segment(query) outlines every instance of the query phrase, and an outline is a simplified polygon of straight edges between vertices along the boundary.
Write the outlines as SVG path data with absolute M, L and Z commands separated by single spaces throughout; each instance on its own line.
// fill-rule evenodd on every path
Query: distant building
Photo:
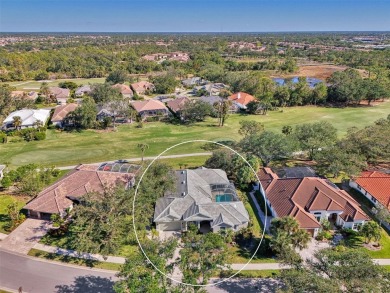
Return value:
M 149 117 L 153 117 L 160 118 L 165 117 L 169 115 L 169 111 L 167 107 L 161 102 L 157 100 L 154 100 L 150 99 L 152 100 L 139 101 L 135 101 L 131 102 L 131 106 L 136 110 L 138 114 L 143 120 Z
M 78 105 L 74 103 L 70 103 L 70 104 L 61 105 L 56 107 L 54 110 L 53 117 L 52 115 L 51 121 L 53 125 L 60 127 L 64 127 L 64 119 L 69 113 L 74 111 L 78 106 Z
M 66 104 L 68 99 L 70 98 L 70 91 L 71 90 L 58 87 L 49 87 L 50 94 L 51 98 L 55 99 L 56 100 L 58 104 Z
M 155 87 L 152 83 L 145 81 L 141 81 L 139 82 L 130 84 L 133 91 L 139 95 L 142 95 L 146 93 L 146 92 L 150 92 L 154 91 Z
M 78 97 L 80 97 L 86 94 L 89 94 L 92 90 L 90 85 L 84 85 L 80 87 L 78 87 L 75 91 L 75 95 Z
M 39 121 L 44 125 L 46 124 L 50 116 L 50 110 L 46 109 L 22 109 L 24 110 L 20 110 L 10 113 L 3 122 L 2 126 L 2 130 L 15 129 L 14 123 L 14 119 L 13 118 L 18 116 L 21 120 L 21 124 L 20 128 L 22 129 L 31 127 L 35 127 L 35 124 Z
M 181 111 L 185 105 L 186 104 L 191 101 L 190 100 L 190 99 L 186 97 L 180 97 L 182 98 L 177 98 L 167 102 L 167 107 L 175 114 L 179 117 L 181 116 Z
M 197 86 L 193 89 L 193 94 L 198 94 L 198 92 L 202 91 L 207 92 L 208 95 L 213 96 L 219 96 L 222 90 L 226 90 L 230 87 L 229 86 L 222 83 L 208 83 L 208 84 Z
M 232 102 L 236 107 L 237 110 L 246 110 L 247 108 L 247 106 L 250 102 L 257 101 L 257 99 L 251 95 L 247 93 L 243 92 L 238 92 L 228 97 L 228 99 L 232 101 Z
M 116 84 L 111 87 L 118 89 L 123 96 L 124 97 L 129 99 L 133 97 L 133 92 L 128 85 L 122 84 Z
M 34 91 L 27 92 L 23 91 L 13 91 L 12 90 L 11 95 L 14 99 L 26 99 L 34 101 L 37 99 L 38 95 L 38 93 Z
M 202 85 L 207 81 L 204 80 L 200 77 L 193 77 L 191 78 L 185 79 L 181 81 L 184 87 L 190 87 Z

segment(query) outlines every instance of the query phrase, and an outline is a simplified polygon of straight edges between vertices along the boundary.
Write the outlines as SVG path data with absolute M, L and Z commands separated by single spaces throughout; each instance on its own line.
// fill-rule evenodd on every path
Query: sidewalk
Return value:
M 248 194 L 250 194 L 252 200 L 256 207 L 258 215 L 266 229 L 266 232 L 268 232 L 271 224 L 272 217 L 267 216 L 266 218 L 265 215 L 260 207 L 256 198 L 255 197 L 254 192 L 256 191 L 252 191 Z

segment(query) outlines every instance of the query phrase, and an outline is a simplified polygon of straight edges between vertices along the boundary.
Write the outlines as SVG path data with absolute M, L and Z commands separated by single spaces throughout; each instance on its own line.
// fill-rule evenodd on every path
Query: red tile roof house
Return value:
M 141 81 L 136 83 L 131 84 L 131 87 L 133 91 L 139 95 L 145 94 L 146 92 L 150 92 L 154 91 L 155 87 L 152 83 L 145 81 Z
M 255 97 L 247 93 L 243 92 L 238 92 L 228 97 L 228 99 L 232 101 L 235 106 L 237 111 L 244 110 L 245 110 L 248 108 L 246 107 L 250 102 L 258 100 Z
M 58 87 L 51 87 L 49 88 L 50 94 L 50 96 L 56 100 L 58 104 L 66 104 L 66 103 L 70 96 L 70 91 L 71 90 Z
M 162 117 L 165 117 L 169 115 L 169 111 L 167 107 L 161 102 L 157 100 L 146 100 L 144 101 L 135 101 L 131 102 L 131 106 L 135 109 L 142 120 L 144 120 L 150 117 L 155 117 L 159 119 Z
M 167 102 L 167 106 L 173 113 L 177 115 L 177 117 L 181 117 L 181 111 L 186 103 L 190 102 L 191 101 L 189 98 L 185 97 L 181 97 L 177 98 Z
M 306 229 L 314 238 L 321 229 L 321 219 L 326 219 L 338 226 L 344 228 L 350 228 L 356 230 L 370 218 L 363 212 L 358 203 L 347 193 L 328 183 L 326 179 L 315 177 L 293 178 L 281 178 L 269 168 L 261 168 L 258 173 L 259 178 L 266 197 L 266 201 L 273 218 L 278 217 L 290 216 L 296 219 L 302 229 Z
M 53 116 L 52 116 L 51 120 L 52 124 L 59 127 L 63 127 L 64 126 L 63 123 L 64 118 L 71 112 L 73 112 L 78 106 L 78 105 L 74 103 L 71 103 L 69 104 L 57 106 L 54 110 Z
M 361 193 L 373 203 L 377 206 L 380 204 L 385 207 L 390 211 L 390 174 L 388 174 L 376 171 L 365 171 L 359 177 L 350 180 L 349 185 L 353 188 Z
M 51 214 L 59 214 L 64 217 L 67 209 L 72 209 L 74 204 L 78 202 L 83 195 L 92 192 L 102 193 L 107 188 L 118 186 L 122 186 L 125 188 L 130 188 L 134 186 L 135 182 L 135 175 L 141 168 L 137 165 L 132 165 L 124 163 L 105 163 L 101 165 L 79 165 L 64 177 L 42 191 L 24 207 L 29 217 L 43 219 L 50 219 Z
M 116 84 L 111 87 L 118 89 L 124 97 L 129 98 L 129 99 L 133 97 L 133 92 L 128 85 L 122 84 Z

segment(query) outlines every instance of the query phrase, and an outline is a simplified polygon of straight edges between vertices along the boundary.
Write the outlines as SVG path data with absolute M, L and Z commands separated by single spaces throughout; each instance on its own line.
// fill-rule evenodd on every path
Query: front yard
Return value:
M 22 208 L 28 200 L 28 197 L 10 195 L 6 194 L 0 194 L 0 233 L 4 233 L 6 234 L 10 233 L 7 228 L 9 224 L 9 218 L 7 214 L 7 206 L 13 202 L 13 201 L 17 201 L 18 203 L 19 208 Z

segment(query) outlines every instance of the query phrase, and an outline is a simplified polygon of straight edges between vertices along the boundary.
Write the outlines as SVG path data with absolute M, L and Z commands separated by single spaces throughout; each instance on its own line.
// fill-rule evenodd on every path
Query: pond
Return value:
M 298 77 L 286 78 L 277 77 L 272 79 L 276 82 L 276 84 L 280 86 L 283 85 L 289 80 L 294 84 L 298 82 Z M 306 77 L 307 82 L 309 86 L 313 88 L 317 84 L 324 81 L 319 79 L 310 77 Z

